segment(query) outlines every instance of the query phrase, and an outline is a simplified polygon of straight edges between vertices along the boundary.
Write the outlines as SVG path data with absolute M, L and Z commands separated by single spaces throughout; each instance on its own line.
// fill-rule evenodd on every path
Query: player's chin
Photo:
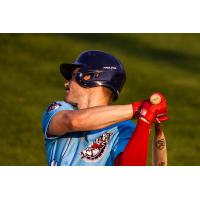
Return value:
M 64 101 L 69 103 L 73 105 L 77 105 L 76 104 L 73 99 L 69 94 L 66 94 L 64 98 Z
M 70 99 L 68 94 L 67 93 L 64 97 L 64 100 L 67 102 L 69 102 L 69 98 Z

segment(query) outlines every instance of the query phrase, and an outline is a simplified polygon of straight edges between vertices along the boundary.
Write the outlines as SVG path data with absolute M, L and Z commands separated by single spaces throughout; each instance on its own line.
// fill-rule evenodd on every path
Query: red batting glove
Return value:
M 156 93 L 159 94 L 161 98 L 161 102 L 160 103 L 155 105 L 151 104 L 150 99 L 145 100 L 138 102 L 136 102 L 132 103 L 133 109 L 133 118 L 136 119 L 140 118 L 141 117 L 145 118 L 149 123 L 162 122 L 168 120 L 167 111 L 168 113 L 167 105 L 166 101 L 164 97 L 161 93 Z
M 167 115 L 168 109 L 167 110 L 167 105 L 166 101 L 164 97 L 161 93 L 156 93 L 159 94 L 161 98 L 161 102 L 158 104 L 151 104 L 150 99 L 147 100 L 142 104 L 140 112 L 139 117 L 142 117 L 146 119 L 149 123 L 153 123 L 162 121 L 166 121 L 168 119 Z
M 144 101 L 140 101 L 132 103 L 133 113 L 133 119 L 135 119 L 139 118 L 139 114 L 141 109 L 142 103 L 143 105 Z
M 165 115 L 161 116 L 155 118 L 155 122 L 153 123 L 157 122 L 158 123 L 163 122 L 168 120 L 170 118 L 166 115 L 168 114 L 163 114 Z

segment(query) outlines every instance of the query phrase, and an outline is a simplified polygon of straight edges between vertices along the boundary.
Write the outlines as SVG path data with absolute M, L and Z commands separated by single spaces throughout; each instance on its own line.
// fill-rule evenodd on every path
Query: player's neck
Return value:
M 88 95 L 87 98 L 81 99 L 80 100 L 78 104 L 78 109 L 82 109 L 87 108 L 98 106 L 105 106 L 109 105 L 109 99 L 104 97 L 103 95 L 99 95 L 98 93 L 93 93 L 92 95 Z
M 107 102 L 99 101 L 97 102 L 91 101 L 87 102 L 82 102 L 78 103 L 78 109 L 82 109 L 98 106 L 105 106 L 109 104 Z

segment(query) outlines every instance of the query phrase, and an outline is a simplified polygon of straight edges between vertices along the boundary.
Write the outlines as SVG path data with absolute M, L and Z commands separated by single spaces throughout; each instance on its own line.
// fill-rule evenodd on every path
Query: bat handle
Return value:
M 155 93 L 151 95 L 150 99 L 150 103 L 154 105 L 159 104 L 161 101 L 161 96 L 157 93 Z

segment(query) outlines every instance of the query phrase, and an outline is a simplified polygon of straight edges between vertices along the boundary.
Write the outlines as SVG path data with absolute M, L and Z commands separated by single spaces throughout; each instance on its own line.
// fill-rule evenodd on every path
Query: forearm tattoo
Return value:
M 165 139 L 159 139 L 161 140 L 157 140 L 155 144 L 157 149 L 161 150 L 164 149 L 166 144 L 165 143 Z

